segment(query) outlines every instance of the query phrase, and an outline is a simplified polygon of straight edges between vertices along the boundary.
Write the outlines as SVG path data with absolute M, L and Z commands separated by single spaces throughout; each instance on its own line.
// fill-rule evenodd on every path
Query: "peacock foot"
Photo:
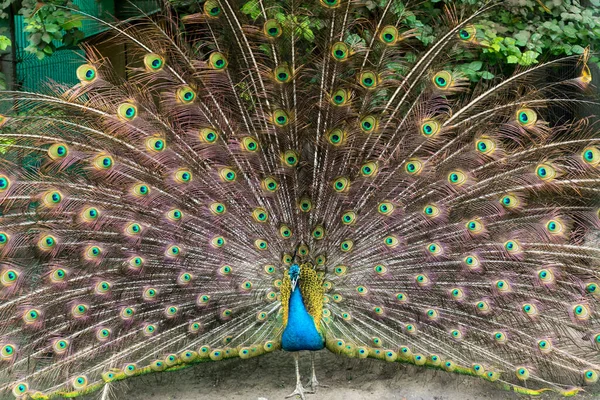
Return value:
M 306 393 L 314 394 L 317 392 L 317 388 L 320 387 L 326 388 L 330 386 L 326 385 L 324 385 L 319 383 L 315 375 L 308 381 L 307 385 L 310 386 L 311 390 L 310 391 L 306 391 Z
M 305 391 L 301 383 L 298 381 L 295 389 L 294 392 L 289 395 L 286 396 L 286 398 L 289 398 L 295 396 L 301 396 L 299 397 L 303 400 L 307 400 L 305 398 L 305 393 L 312 393 L 310 392 L 305 392 Z

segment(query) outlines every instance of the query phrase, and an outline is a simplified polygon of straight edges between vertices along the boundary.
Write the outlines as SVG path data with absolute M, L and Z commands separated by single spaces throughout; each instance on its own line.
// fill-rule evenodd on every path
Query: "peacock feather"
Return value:
M 298 395 L 305 397 L 298 371 L 297 351 L 326 349 L 342 356 L 406 363 L 478 377 L 523 394 L 535 395 L 549 390 L 570 396 L 597 382 L 600 371 L 600 250 L 591 237 L 600 230 L 600 131 L 593 115 L 579 115 L 582 106 L 598 111 L 588 60 L 589 53 L 544 62 L 505 77 L 472 83 L 451 65 L 459 49 L 484 46 L 476 21 L 496 5 L 447 7 L 438 21 L 442 34 L 424 48 L 407 22 L 410 7 L 388 0 L 367 19 L 360 11 L 366 5 L 357 0 L 257 0 L 257 15 L 248 15 L 237 0 L 198 1 L 201 12 L 181 17 L 166 4 L 161 14 L 136 21 L 105 23 L 110 33 L 104 47 L 127 45 L 129 64 L 125 78 L 117 73 L 109 58 L 85 44 L 87 59 L 72 69 L 80 82 L 73 86 L 52 83 L 36 92 L 3 91 L 0 103 L 10 109 L 0 120 L 0 397 L 43 399 L 81 396 L 101 389 L 105 397 L 122 379 L 236 357 L 249 358 L 281 349 L 295 351 Z M 306 22 L 313 16 L 324 22 L 320 29 L 306 30 Z

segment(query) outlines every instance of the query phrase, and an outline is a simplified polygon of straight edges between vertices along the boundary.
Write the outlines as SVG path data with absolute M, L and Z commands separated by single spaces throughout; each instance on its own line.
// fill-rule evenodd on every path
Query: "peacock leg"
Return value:
M 311 351 L 310 353 L 311 355 L 311 362 L 312 374 L 311 378 L 308 383 L 308 384 L 311 388 L 311 392 L 307 391 L 307 393 L 316 393 L 317 387 L 321 386 L 322 387 L 328 387 L 327 385 L 319 384 L 319 383 L 316 376 L 315 369 L 315 365 L 314 361 L 315 357 L 315 353 Z
M 305 392 L 303 387 L 301 383 L 299 369 L 298 361 L 299 357 L 299 353 L 298 352 L 294 352 L 293 354 L 295 363 L 296 377 L 297 379 L 295 391 L 286 397 L 287 398 L 297 395 L 303 400 L 305 400 L 304 392 L 305 394 Z

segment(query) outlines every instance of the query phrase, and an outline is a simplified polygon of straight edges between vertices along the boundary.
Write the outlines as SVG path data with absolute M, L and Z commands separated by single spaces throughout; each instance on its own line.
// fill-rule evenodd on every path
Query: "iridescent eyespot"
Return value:
M 157 297 L 158 293 L 158 290 L 154 288 L 150 287 L 145 289 L 142 294 L 142 298 L 147 301 L 153 300 Z
M 389 248 L 395 248 L 399 246 L 400 242 L 398 238 L 394 235 L 389 235 L 384 238 L 384 244 Z
M 224 55 L 218 52 L 214 52 L 210 54 L 208 65 L 212 68 L 216 70 L 223 70 L 227 67 L 228 63 L 228 62 Z
M 423 213 L 427 218 L 434 219 L 439 216 L 440 216 L 441 212 L 441 211 L 437 206 L 432 204 L 427 204 L 423 209 Z
M 475 38 L 476 33 L 476 29 L 474 25 L 467 25 L 458 31 L 458 36 L 461 40 L 466 41 L 473 41 Z
M 564 233 L 565 227 L 563 223 L 559 220 L 557 219 L 553 219 L 546 222 L 545 227 L 548 233 L 552 235 L 560 235 Z
M 358 79 L 359 85 L 366 89 L 374 89 L 378 85 L 380 80 L 378 75 L 374 72 L 370 71 L 363 71 L 358 77 Z
M 136 197 L 143 197 L 148 196 L 151 192 L 151 190 L 149 186 L 143 183 L 139 183 L 135 185 L 134 185 L 131 191 L 132 194 Z
M 269 38 L 274 39 L 279 37 L 282 33 L 282 28 L 280 24 L 274 19 L 270 19 L 265 22 L 263 26 L 263 33 Z
M 216 202 L 209 204 L 209 208 L 212 214 L 215 215 L 223 215 L 226 211 L 226 206 L 222 203 Z
M 290 228 L 286 225 L 281 225 L 279 229 L 279 233 L 282 238 L 284 239 L 288 239 L 292 236 L 292 232 Z
M 117 109 L 117 114 L 120 119 L 124 121 L 133 121 L 137 116 L 138 111 L 136 106 L 134 104 L 126 102 L 119 105 Z
M 329 132 L 327 137 L 330 144 L 334 146 L 339 146 L 345 143 L 346 139 L 346 132 L 339 128 L 335 128 Z
M 224 266 L 220 267 L 219 272 L 220 274 L 225 276 L 231 274 L 232 270 L 232 267 L 228 265 L 222 265 Z
M 53 270 L 52 270 L 50 274 L 49 273 L 49 278 L 52 283 L 59 283 L 64 282 L 67 276 L 67 273 L 65 269 L 61 268 L 57 268 Z
M 289 117 L 287 113 L 283 110 L 279 109 L 273 112 L 272 117 L 272 121 L 275 125 L 279 127 L 283 127 L 287 125 L 289 122 Z
M 387 272 L 387 268 L 383 265 L 381 264 L 377 264 L 379 265 L 374 266 L 374 271 L 378 274 L 382 275 L 386 273 Z
M 530 126 L 535 124 L 537 120 L 537 115 L 535 111 L 531 109 L 525 108 L 517 110 L 516 115 L 516 119 L 517 121 L 520 125 L 525 127 Z
M 16 354 L 16 346 L 13 344 L 0 344 L 0 361 L 8 361 L 13 360 Z
M 62 339 L 55 339 L 53 342 L 52 348 L 54 353 L 58 355 L 60 355 L 64 354 L 68 351 L 69 345 L 69 344 L 68 340 Z
M 573 315 L 575 319 L 579 321 L 583 321 L 588 320 L 591 316 L 591 311 L 588 305 L 584 304 L 577 304 L 572 307 L 572 309 Z
M 342 42 L 338 42 L 334 44 L 333 45 L 331 49 L 331 55 L 335 61 L 346 61 L 348 58 L 350 53 L 350 49 L 348 45 L 346 43 Z
M 481 137 L 475 141 L 475 147 L 477 151 L 481 154 L 485 155 L 489 155 L 493 153 L 494 152 L 496 148 L 496 144 L 493 140 L 486 137 Z
M 263 251 L 268 249 L 268 243 L 266 240 L 262 239 L 256 239 L 254 242 L 254 246 L 259 250 Z
M 369 292 L 368 291 L 367 287 L 361 285 L 361 286 L 356 287 L 356 290 L 359 295 L 365 295 Z
M 424 287 L 429 285 L 430 284 L 430 280 L 428 276 L 425 274 L 419 274 L 414 277 L 415 281 L 416 284 L 420 287 Z
M 590 165 L 594 167 L 598 167 L 600 164 L 600 151 L 597 147 L 591 146 L 585 148 L 582 153 L 582 158 L 585 163 Z
M 347 267 L 343 265 L 339 265 L 335 267 L 334 270 L 335 275 L 339 276 L 343 276 L 346 274 L 347 268 Z
M 200 129 L 199 134 L 200 141 L 206 144 L 211 144 L 215 143 L 219 136 L 219 135 L 216 129 L 212 128 L 208 127 L 210 128 L 204 128 Z
M 19 382 L 14 385 L 12 389 L 12 393 L 14 397 L 20 399 L 24 394 L 28 392 L 29 388 L 28 384 L 24 382 Z
M 465 173 L 459 170 L 452 170 L 448 175 L 448 182 L 453 185 L 458 186 L 460 186 L 465 183 L 467 178 Z
M 325 264 L 327 260 L 326 256 L 321 254 L 322 255 L 318 255 L 315 260 L 316 264 L 320 266 Z
M 454 329 L 450 331 L 450 336 L 451 334 L 452 339 L 459 341 L 462 339 L 463 335 L 461 331 L 457 329 Z
M 103 327 L 96 329 L 96 338 L 98 341 L 103 342 L 107 341 L 110 337 L 111 333 L 111 330 L 108 328 L 101 328 Z
M 173 222 L 176 222 L 181 220 L 183 216 L 183 212 L 181 210 L 177 209 L 171 209 L 173 210 L 169 210 L 166 215 L 169 220 Z
M 11 183 L 7 176 L 3 175 L 0 174 L 0 193 L 6 191 L 11 185 Z
M 57 206 L 63 201 L 63 197 L 62 193 L 56 190 L 52 190 L 44 193 L 42 197 L 42 201 L 45 207 L 52 208 L 56 207 Z
M 473 219 L 466 222 L 465 226 L 469 232 L 473 234 L 477 234 L 481 233 L 484 229 L 484 227 L 480 220 L 477 219 Z
M 587 293 L 595 295 L 599 295 L 600 290 L 600 286 L 595 282 L 590 282 L 586 284 L 585 289 Z
M 151 53 L 144 55 L 144 64 L 148 72 L 157 72 L 161 70 L 163 68 L 164 64 L 164 58 L 157 54 Z
M 221 313 L 221 318 L 224 319 L 228 319 L 230 318 L 232 314 L 232 310 L 230 309 L 224 309 Z M 223 342 L 226 343 L 230 341 L 230 337 L 225 337 L 227 338 L 224 338 Z
M 43 235 L 39 240 L 37 245 L 39 249 L 43 251 L 47 251 L 51 250 L 56 247 L 57 243 L 57 239 L 53 236 L 48 234 L 47 235 Z
M 320 0 L 320 4 L 326 8 L 328 8 L 330 9 L 339 7 L 341 4 L 341 0 Z
M 391 215 L 394 211 L 395 207 L 391 202 L 387 202 L 378 203 L 377 209 L 378 213 L 387 216 Z
M 137 223 L 134 222 L 130 223 L 125 226 L 124 233 L 128 236 L 134 236 L 139 235 L 142 231 L 142 226 Z
M 536 305 L 532 303 L 524 303 L 521 307 L 521 309 L 526 315 L 530 317 L 534 317 L 538 315 L 538 310 Z
M 434 354 L 433 354 L 429 356 L 429 359 L 431 363 L 433 366 L 437 366 L 441 365 L 441 359 L 438 355 Z
M 597 382 L 598 380 L 598 373 L 594 370 L 589 369 L 591 370 L 586 370 L 583 372 L 584 380 L 586 384 L 592 384 Z
M 436 87 L 441 90 L 446 90 L 452 86 L 453 81 L 452 74 L 448 71 L 441 71 L 437 73 L 436 73 L 432 79 L 433 82 Z
M 506 194 L 508 195 L 504 195 L 500 200 L 500 202 L 504 208 L 511 209 L 516 208 L 519 204 L 519 199 L 515 196 L 511 194 Z
M 336 192 L 340 193 L 344 193 L 348 191 L 350 187 L 350 181 L 348 178 L 344 177 L 339 177 L 333 181 L 333 188 Z
M 555 169 L 550 164 L 546 163 L 542 163 L 537 166 L 535 172 L 536 170 L 536 175 L 540 180 L 545 181 L 550 181 L 556 177 L 557 173 Z
M 448 360 L 444 362 L 443 365 L 444 370 L 448 371 L 449 372 L 453 372 L 456 367 L 454 362 L 450 360 Z
M 369 134 L 377 130 L 378 124 L 378 120 L 373 116 L 364 116 L 360 121 L 360 129 L 365 133 Z
M 351 321 L 352 319 L 352 318 L 351 314 L 347 312 L 343 312 L 341 315 L 343 320 L 344 319 L 346 321 Z
M 375 162 L 368 162 L 364 164 L 363 164 L 360 169 L 360 173 L 363 177 L 367 177 L 371 178 L 377 175 L 378 169 L 379 168 L 377 163 Z
M 331 101 L 334 106 L 342 106 L 346 105 L 350 97 L 350 95 L 348 91 L 344 89 L 339 89 L 337 90 L 331 94 Z
M 129 363 L 124 366 L 122 370 L 126 376 L 134 376 L 137 370 L 137 365 L 134 363 Z
M 273 76 L 276 82 L 281 83 L 287 83 L 291 81 L 292 79 L 292 72 L 289 67 L 286 63 L 285 63 L 273 69 Z
M 128 262 L 128 265 L 130 269 L 135 270 L 140 270 L 144 263 L 144 259 L 143 258 L 138 256 L 133 256 L 135 257 L 130 258 Z
M 348 252 L 352 250 L 354 246 L 354 242 L 352 240 L 348 239 L 343 241 L 342 241 L 340 245 L 340 250 L 343 252 Z
M 222 11 L 217 0 L 208 0 L 204 3 L 203 8 L 204 12 L 208 17 L 212 18 L 216 18 L 220 15 Z
M 552 351 L 552 344 L 550 340 L 551 339 L 541 339 L 537 341 L 537 346 L 541 353 L 547 354 L 548 353 Z
M 199 306 L 203 306 L 207 305 L 210 299 L 210 297 L 209 295 L 201 294 L 202 295 L 198 295 L 196 303 Z
M 297 252 L 302 256 L 307 256 L 309 253 L 309 247 L 303 244 L 299 246 L 298 247 Z
M 177 89 L 176 94 L 176 98 L 179 103 L 186 104 L 190 104 L 194 101 L 196 97 L 196 93 L 191 87 L 187 86 L 184 86 Z
M 258 142 L 255 138 L 250 136 L 243 137 L 240 143 L 242 149 L 248 152 L 249 152 L 253 153 L 258 151 L 260 147 L 259 146 Z
M 180 255 L 181 251 L 180 247 L 176 245 L 171 245 L 166 249 L 165 254 L 168 257 L 177 257 Z
M 454 289 L 450 289 L 450 294 L 453 299 L 459 301 L 464 299 L 465 295 L 463 290 L 459 288 L 452 288 Z
M 439 133 L 441 129 L 441 125 L 436 120 L 432 119 L 428 119 L 424 120 L 420 127 L 420 131 L 422 135 L 429 138 L 434 137 Z
M 94 290 L 95 294 L 100 295 L 104 295 L 110 292 L 112 286 L 110 282 L 106 281 L 100 281 L 95 285 Z
M 10 236 L 5 232 L 0 231 L 0 249 L 1 249 L 9 242 L 10 238 Z
M 87 386 L 88 382 L 88 378 L 84 375 L 80 375 L 72 379 L 72 385 L 75 390 L 79 390 L 83 389 Z
M 3 271 L 2 272 L 0 276 L 0 283 L 5 287 L 9 287 L 14 286 L 17 282 L 19 276 L 19 272 L 17 270 L 13 269 L 7 269 Z
M 491 309 L 489 303 L 485 300 L 482 300 L 475 303 L 476 310 L 480 313 L 485 314 L 492 310 Z
M 521 247 L 518 241 L 514 240 L 507 240 L 503 245 L 504 249 L 510 254 L 517 254 L 521 252 Z
M 268 315 L 267 313 L 263 311 L 259 311 L 257 314 L 257 319 L 258 321 L 262 321 L 266 320 L 266 319 Z
M 509 282 L 505 280 L 496 280 L 494 283 L 494 288 L 500 293 L 507 293 L 511 291 L 511 287 Z
M 480 364 L 476 363 L 472 365 L 472 369 L 476 376 L 481 376 L 485 374 L 485 371 L 482 365 Z
M 252 217 L 256 222 L 263 223 L 267 221 L 268 219 L 268 213 L 264 208 L 260 207 L 254 209 L 252 213 Z
M 356 221 L 356 213 L 353 211 L 348 211 L 344 213 L 341 218 L 343 224 L 346 225 L 351 225 L 355 223 Z
M 200 322 L 193 321 L 195 322 L 190 322 L 188 326 L 188 332 L 192 334 L 195 334 L 201 331 L 202 326 Z
M 142 331 L 144 336 L 149 337 L 153 336 L 157 331 L 157 326 L 153 324 L 147 324 L 143 327 Z
M 324 238 L 325 236 L 326 231 L 322 225 L 318 225 L 313 229 L 312 233 L 312 237 L 316 240 L 320 240 Z
M 434 242 L 427 245 L 427 250 L 430 255 L 437 256 L 442 255 L 444 250 L 443 247 L 438 243 Z
M 132 319 L 135 313 L 135 309 L 131 307 L 126 307 L 120 310 L 120 318 L 124 320 L 128 320 Z
M 283 165 L 287 167 L 294 167 L 298 165 L 299 159 L 299 153 L 293 150 L 286 150 L 281 156 L 281 160 Z
M 63 159 L 68 155 L 69 151 L 69 149 L 67 145 L 63 143 L 56 143 L 51 145 L 48 149 L 48 155 L 52 160 L 56 160 Z
M 77 68 L 76 73 L 77 77 L 83 85 L 84 84 L 91 83 L 97 79 L 97 68 L 90 64 L 82 64 Z
M 75 304 L 71 309 L 71 315 L 75 318 L 77 319 L 82 318 L 86 316 L 89 310 L 89 306 L 85 304 Z
M 507 337 L 505 333 L 498 331 L 497 331 L 493 333 L 493 338 L 497 343 L 501 344 L 506 343 L 507 339 Z
M 164 314 L 166 318 L 172 318 L 176 316 L 179 310 L 180 309 L 176 306 L 167 306 L 164 311 Z
M 411 175 L 417 175 L 421 172 L 423 168 L 423 164 L 420 160 L 416 159 L 411 159 L 413 160 L 409 160 L 405 165 L 404 168 L 407 173 Z
M 522 380 L 526 380 L 529 378 L 530 374 L 528 369 L 524 367 L 518 367 L 515 371 L 515 372 L 517 379 Z
M 235 181 L 237 177 L 237 175 L 235 171 L 231 168 L 227 167 L 223 167 L 218 170 L 218 172 L 219 176 L 222 181 L 230 183 Z
M 252 282 L 248 280 L 243 282 L 242 283 L 240 286 L 242 290 L 247 291 L 251 290 L 253 286 Z
M 429 309 L 427 310 L 426 310 L 425 314 L 429 320 L 430 320 L 434 321 L 438 319 L 439 315 L 436 309 Z
M 395 27 L 391 25 L 388 25 L 383 28 L 379 34 L 379 40 L 385 44 L 388 45 L 392 45 L 396 44 L 399 39 L 399 33 L 396 27 Z
M 192 281 L 193 277 L 193 275 L 187 272 L 183 272 L 178 275 L 177 282 L 178 284 L 183 286 L 187 285 Z
M 265 191 L 271 193 L 273 193 L 279 189 L 279 185 L 277 181 L 274 178 L 270 177 L 265 177 L 261 182 L 261 188 Z
M 413 336 L 417 334 L 417 328 L 415 325 L 411 324 L 407 324 L 405 327 L 405 329 L 408 334 Z

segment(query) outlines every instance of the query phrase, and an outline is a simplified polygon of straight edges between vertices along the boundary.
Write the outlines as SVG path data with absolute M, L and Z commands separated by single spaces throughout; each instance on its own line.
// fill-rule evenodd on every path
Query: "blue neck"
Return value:
M 316 351 L 324 348 L 324 340 L 317 330 L 313 319 L 306 309 L 298 286 L 291 294 L 289 302 L 288 321 L 282 336 L 281 344 L 283 349 L 289 351 L 311 350 Z

